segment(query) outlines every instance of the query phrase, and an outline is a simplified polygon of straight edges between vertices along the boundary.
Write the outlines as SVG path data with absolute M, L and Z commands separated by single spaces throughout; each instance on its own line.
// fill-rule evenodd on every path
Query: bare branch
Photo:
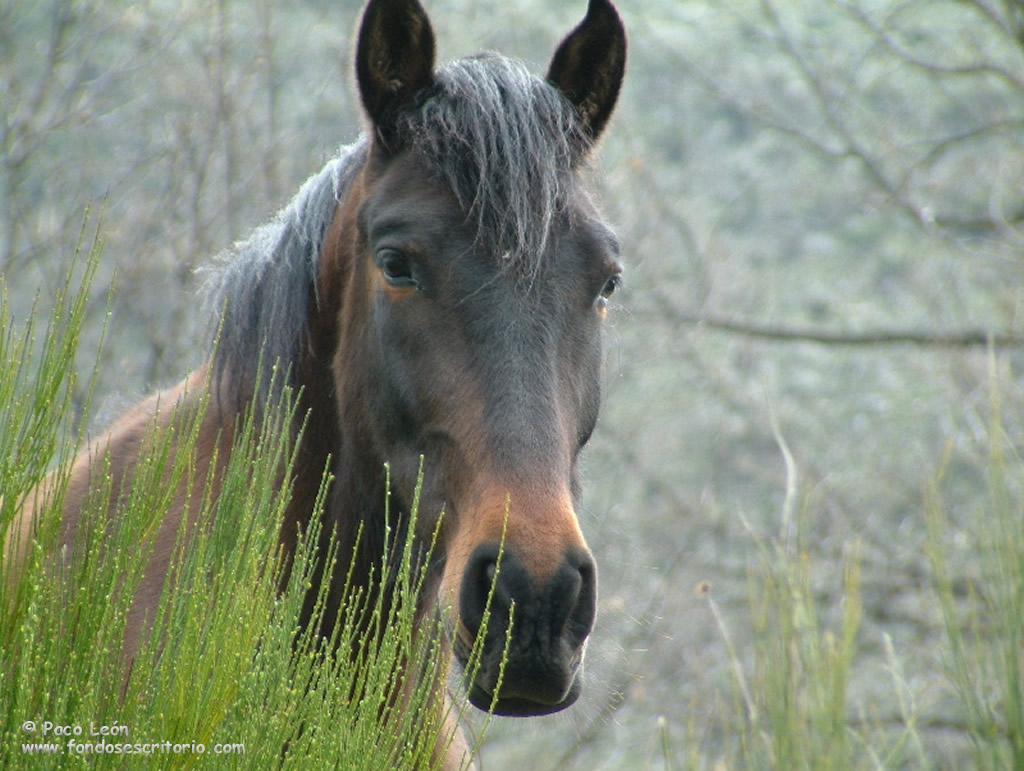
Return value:
M 1024 117 L 1012 119 L 999 120 L 958 132 L 936 141 L 924 156 L 915 164 L 914 168 L 918 168 L 936 163 L 947 153 L 960 145 L 1007 131 L 1024 130 Z
M 927 208 L 919 207 L 905 195 L 902 185 L 891 180 L 885 171 L 880 160 L 873 156 L 851 131 L 834 106 L 832 97 L 821 76 L 803 54 L 782 23 L 775 6 L 771 0 L 761 0 L 762 10 L 775 34 L 782 53 L 790 60 L 813 95 L 828 126 L 846 146 L 845 154 L 856 159 L 867 174 L 886 195 L 926 230 L 931 230 L 936 226 L 947 229 L 963 230 L 972 234 L 984 234 L 1005 229 L 1009 225 L 1017 225 L 1024 221 L 1024 204 L 1005 217 L 975 216 L 965 217 L 942 214 L 935 215 Z
M 810 133 L 806 128 L 788 123 L 773 113 L 772 108 L 763 104 L 753 104 L 727 90 L 724 86 L 691 62 L 681 53 L 673 52 L 689 73 L 722 103 L 771 130 L 794 139 L 813 153 L 830 162 L 850 156 L 849 150 L 842 146 L 832 145 Z
M 963 5 L 975 9 L 981 16 L 989 21 L 994 27 L 1014 41 L 1020 43 L 1021 30 L 1013 27 L 1010 22 L 1006 19 L 993 7 L 985 0 L 959 0 Z
M 47 50 L 45 70 L 37 82 L 37 86 L 24 112 L 24 120 L 30 121 L 41 112 L 42 107 L 56 81 L 56 70 L 62 60 L 69 30 L 74 19 L 74 13 L 71 3 L 66 0 L 62 0 L 54 5 L 54 16 L 50 39 Z
M 774 30 L 782 51 L 795 67 L 817 101 L 822 114 L 828 126 L 842 141 L 847 149 L 847 153 L 858 160 L 871 178 L 918 221 L 926 224 L 929 219 L 907 200 L 898 197 L 898 191 L 886 175 L 879 162 L 856 139 L 836 111 L 832 97 L 820 76 L 806 59 L 783 25 L 771 0 L 760 0 L 764 14 Z
M 228 76 L 228 62 L 231 56 L 231 42 L 228 31 L 228 0 L 217 0 L 216 11 L 216 57 L 215 61 L 216 119 L 223 143 L 224 170 L 224 196 L 229 240 L 235 240 L 239 235 L 238 208 L 235 186 L 238 166 L 234 100 L 229 93 Z
M 800 327 L 768 325 L 720 316 L 712 313 L 691 313 L 675 308 L 665 299 L 654 295 L 659 302 L 659 309 L 653 313 L 663 315 L 675 323 L 767 341 L 783 343 L 805 343 L 837 347 L 861 347 L 912 346 L 924 348 L 956 349 L 979 348 L 1024 348 L 1024 335 L 978 329 L 941 332 L 914 330 L 881 329 L 863 332 L 842 332 Z M 638 315 L 644 311 L 633 311 Z
M 267 150 L 263 155 L 263 170 L 266 200 L 273 201 L 278 199 L 280 188 L 280 173 L 278 161 L 279 149 L 279 86 L 275 50 L 273 6 L 270 0 L 263 0 L 260 6 L 262 74 L 266 101 L 266 142 Z
M 978 77 L 994 77 L 1004 82 L 1016 90 L 1024 91 L 1024 80 L 1021 76 L 990 61 L 986 61 L 969 64 L 945 64 L 922 58 L 908 49 L 861 8 L 846 1 L 838 3 L 857 23 L 871 33 L 874 38 L 887 50 L 905 64 L 934 75 Z

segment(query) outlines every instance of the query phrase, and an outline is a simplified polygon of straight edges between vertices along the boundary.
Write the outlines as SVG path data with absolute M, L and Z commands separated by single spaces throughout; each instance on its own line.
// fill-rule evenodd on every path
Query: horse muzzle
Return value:
M 570 549 L 554 573 L 539 587 L 512 550 L 507 547 L 498 562 L 498 544 L 477 547 L 466 566 L 459 597 L 459 623 L 454 640 L 455 658 L 470 669 L 469 700 L 475 707 L 504 716 L 537 716 L 559 711 L 576 702 L 581 690 L 581 674 L 586 642 L 593 625 L 596 611 L 596 565 L 586 549 Z M 477 660 L 471 654 L 475 645 L 479 651 Z

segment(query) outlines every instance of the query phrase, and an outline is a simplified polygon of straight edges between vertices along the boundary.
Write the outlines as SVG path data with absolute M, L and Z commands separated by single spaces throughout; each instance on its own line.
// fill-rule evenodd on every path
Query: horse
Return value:
M 323 532 L 337 538 L 339 559 L 332 573 L 322 565 L 318 580 L 330 582 L 323 622 L 326 635 L 339 615 L 343 582 L 369 582 L 374 551 L 385 543 L 385 499 L 390 484 L 391 507 L 408 513 L 421 471 L 420 518 L 407 537 L 429 542 L 442 511 L 437 548 L 416 614 L 420 620 L 447 612 L 447 654 L 464 666 L 479 632 L 493 579 L 493 606 L 468 699 L 476 707 L 509 716 L 545 715 L 568 708 L 580 695 L 584 652 L 596 615 L 597 568 L 578 521 L 578 458 L 596 426 L 601 398 L 602 326 L 622 272 L 619 243 L 588 192 L 582 173 L 615 106 L 625 70 L 626 38 L 621 19 L 610 0 L 590 0 L 585 17 L 556 48 L 545 79 L 532 74 L 521 62 L 489 52 L 435 67 L 432 25 L 418 0 L 368 0 L 356 35 L 355 78 L 367 124 L 363 135 L 309 179 L 275 219 L 232 248 L 208 281 L 219 337 L 208 360 L 174 388 L 152 396 L 120 419 L 72 463 L 62 536 L 70 542 L 101 455 L 116 486 L 130 476 L 149 431 L 192 409 L 210 393 L 198 440 L 199 467 L 221 462 L 237 416 L 247 404 L 270 400 L 274 386 L 255 362 L 275 361 L 301 399 L 300 413 L 310 416 L 298 436 L 297 463 L 281 539 L 289 549 L 309 523 L 326 464 L 333 477 L 322 515 Z M 130 660 L 159 601 L 181 521 L 190 505 L 182 495 L 166 514 L 128 620 L 125 649 Z M 465 742 L 446 742 L 446 766 L 468 760 Z M 23 547 L 32 532 L 31 516 L 25 516 L 15 537 Z M 354 551 L 357 531 L 365 542 Z

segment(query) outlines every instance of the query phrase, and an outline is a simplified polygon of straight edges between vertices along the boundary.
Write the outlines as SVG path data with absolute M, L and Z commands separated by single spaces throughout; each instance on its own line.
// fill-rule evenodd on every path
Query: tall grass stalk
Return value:
M 753 708 L 748 708 L 742 746 L 744 765 L 755 768 L 793 768 L 842 769 L 855 767 L 851 733 L 847 693 L 861 619 L 859 558 L 856 548 L 849 551 L 840 574 L 843 608 L 837 625 L 824 622 L 812 585 L 812 562 L 805 550 L 794 553 L 777 544 L 759 543 L 761 562 L 751 576 L 751 601 L 755 633 L 753 672 L 749 687 Z
M 307 594 L 313 587 L 320 534 L 315 526 L 301 536 L 286 575 L 279 534 L 295 460 L 296 399 L 284 388 L 277 402 L 247 414 L 236 424 L 230 455 L 220 460 L 219 486 L 209 484 L 195 453 L 206 400 L 153 428 L 129 484 L 115 490 L 109 472 L 89 495 L 73 548 L 60 547 L 60 518 L 69 465 L 76 447 L 69 414 L 86 300 L 100 254 L 93 248 L 76 283 L 70 279 L 60 292 L 38 355 L 34 355 L 33 321 L 16 330 L 6 297 L 0 303 L 0 532 L 5 541 L 20 509 L 45 480 L 35 536 L 27 553 L 0 550 L 0 722 L 0 767 L 8 768 L 125 767 L 127 746 L 144 754 L 147 768 L 429 768 L 445 722 L 440 707 L 446 672 L 437 622 L 416 623 L 417 600 L 425 585 L 430 556 L 391 528 L 369 588 L 346 583 L 339 621 L 330 640 L 315 633 L 326 605 L 326 586 L 319 587 L 310 624 L 300 623 Z M 126 676 L 123 650 L 128 614 L 166 511 L 179 495 L 195 503 L 199 513 L 193 528 L 178 531 L 170 573 L 146 638 Z M 48 754 L 27 752 L 25 744 L 52 741 L 58 749 Z M 99 726 L 123 726 L 127 735 L 89 736 Z M 323 507 L 329 476 L 325 473 L 312 522 Z M 80 735 L 56 736 L 46 723 L 81 731 Z M 407 526 L 413 532 L 418 514 L 418 495 Z M 234 745 L 233 753 L 214 755 L 215 745 Z M 327 558 L 332 563 L 340 557 L 332 543 Z
M 812 564 L 808 552 L 757 537 L 759 560 L 750 573 L 750 592 L 754 640 L 751 661 L 747 664 L 733 643 L 724 615 L 712 596 L 709 583 L 698 585 L 698 594 L 705 598 L 725 645 L 735 688 L 734 722 L 723 729 L 736 740 L 736 751 L 726 753 L 744 768 L 799 769 L 843 769 L 861 767 L 866 742 L 851 725 L 848 693 L 861 619 L 859 556 L 856 547 L 849 550 L 841 574 L 842 612 L 836 628 L 824 622 L 812 586 Z
M 758 556 L 750 571 L 750 603 L 753 630 L 750 649 L 735 645 L 724 614 L 704 582 L 698 587 L 720 631 L 733 681 L 734 707 L 720 731 L 735 743 L 726 742 L 719 766 L 775 769 L 928 768 L 938 761 L 921 732 L 923 723 L 913 687 L 904 676 L 902 662 L 914 653 L 898 649 L 886 633 L 880 638 L 897 710 L 881 717 L 851 700 L 849 686 L 857 658 L 862 614 L 858 542 L 847 544 L 840 574 L 814 559 L 794 514 L 796 464 L 775 427 L 788 473 L 780 537 L 766 539 L 749 526 Z M 970 767 L 984 769 L 1024 768 L 1024 463 L 1008 434 L 1002 404 L 1002 388 L 993 357 L 990 368 L 991 416 L 989 427 L 988 496 L 951 518 L 942 491 L 954 452 L 951 444 L 937 478 L 927 486 L 924 507 L 932 594 L 944 623 L 945 674 L 956 698 L 944 720 L 949 727 L 962 723 L 971 740 Z M 837 602 L 820 599 L 823 577 L 838 583 Z M 702 759 L 693 757 L 689 767 L 703 767 Z
M 0 544 L 8 543 L 17 514 L 27 505 L 30 492 L 37 498 L 35 506 L 58 505 L 54 498 L 63 492 L 62 478 L 81 438 L 74 435 L 74 404 L 79 385 L 75 362 L 102 246 L 97 226 L 85 259 L 81 259 L 89 227 L 88 215 L 83 221 L 77 247 L 60 286 L 53 293 L 51 306 L 47 310 L 47 322 L 40 341 L 36 320 L 38 299 L 27 319 L 19 327 L 13 318 L 7 284 L 0 273 L 0 458 Z M 26 594 L 10 572 L 29 557 L 20 541 L 0 567 L 0 613 L 13 613 L 24 603 Z M 90 408 L 96 377 L 96 368 L 85 386 L 84 410 Z M 110 305 L 110 298 L 99 345 L 103 345 Z M 40 485 L 48 474 L 55 484 Z
M 962 526 L 967 548 L 959 553 L 968 555 L 979 570 L 974 579 L 962 581 L 963 557 L 954 556 L 949 544 L 953 526 L 943 503 L 942 488 L 947 464 L 927 493 L 928 554 L 946 633 L 946 668 L 966 720 L 973 747 L 973 765 L 982 769 L 1024 768 L 1024 463 L 1007 437 L 1003 414 L 1000 379 L 996 371 L 994 358 L 990 358 L 990 394 L 991 414 L 989 426 L 988 499 L 973 506 Z
M 842 599 L 838 615 L 824 611 L 812 580 L 819 571 L 803 538 L 803 516 L 798 516 L 801 496 L 797 463 L 773 418 L 773 428 L 786 465 L 786 487 L 778 538 L 765 538 L 748 525 L 757 553 L 748 575 L 753 645 L 741 651 L 734 643 L 723 612 L 713 598 L 709 583 L 698 585 L 698 594 L 705 598 L 722 639 L 732 675 L 735 707 L 729 716 L 733 722 L 722 727 L 724 737 L 733 737 L 719 763 L 747 768 L 794 769 L 844 769 L 877 766 L 868 750 L 875 742 L 854 726 L 849 691 L 862 620 L 860 550 L 856 542 L 848 546 L 840 569 L 831 576 Z

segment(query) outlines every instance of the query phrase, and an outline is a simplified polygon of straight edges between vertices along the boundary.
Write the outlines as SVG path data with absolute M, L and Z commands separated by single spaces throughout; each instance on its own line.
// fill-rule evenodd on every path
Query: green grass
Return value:
M 90 493 L 73 550 L 58 549 L 60 517 L 70 461 L 81 444 L 70 409 L 77 385 L 75 364 L 87 302 L 100 253 L 96 243 L 88 258 L 71 266 L 68 281 L 55 298 L 47 330 L 39 341 L 32 320 L 16 328 L 5 296 L 0 307 L 0 536 L 5 540 L 19 510 L 48 475 L 37 534 L 26 554 L 0 553 L 0 721 L 0 768 L 126 767 L 124 754 L 71 754 L 68 742 L 99 742 L 90 726 L 126 726 L 129 734 L 105 737 L 107 744 L 202 744 L 205 753 L 154 751 L 145 756 L 146 768 L 428 768 L 443 723 L 437 700 L 447 681 L 435 623 L 414 627 L 414 612 L 429 561 L 414 556 L 411 538 L 400 553 L 380 555 L 374 581 L 395 586 L 393 603 L 365 587 L 346 586 L 341 620 L 329 641 L 312 633 L 324 605 L 326 587 L 321 587 L 312 624 L 298 623 L 314 576 L 315 528 L 301 537 L 288 577 L 283 576 L 278 534 L 289 493 L 276 480 L 292 478 L 296 401 L 286 388 L 277 402 L 240 420 L 218 494 L 214 495 L 194 455 L 204 405 L 153 430 L 128 487 L 114 491 L 109 477 Z M 188 538 L 179 532 L 170 575 L 148 636 L 126 680 L 122 652 L 127 615 L 165 510 L 179 490 L 201 505 L 197 525 Z M 60 754 L 30 754 L 22 749 L 28 742 L 55 742 Z M 43 731 L 44 721 L 81 730 L 81 735 L 59 736 Z M 213 754 L 217 744 L 244 745 L 242 754 Z

